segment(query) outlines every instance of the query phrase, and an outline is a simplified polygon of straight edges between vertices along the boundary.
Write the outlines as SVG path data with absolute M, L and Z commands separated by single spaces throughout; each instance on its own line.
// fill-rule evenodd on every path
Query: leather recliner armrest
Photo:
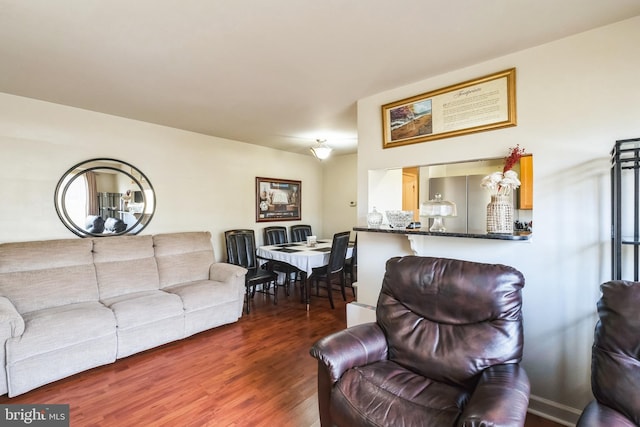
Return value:
M 318 360 L 318 399 L 320 422 L 323 427 L 333 425 L 330 407 L 331 394 L 333 386 L 346 370 L 352 368 L 387 359 L 388 353 L 388 347 L 386 338 L 381 328 L 375 323 L 367 323 L 348 328 L 321 339 L 314 344 L 310 350 L 310 354 Z
M 332 384 L 336 382 L 346 370 L 357 366 L 361 366 L 378 361 L 387 359 L 388 349 L 386 337 L 377 323 L 367 323 L 348 328 L 323 338 L 315 343 L 310 350 L 310 354 L 326 367 Z
M 490 367 L 483 372 L 469 401 L 460 417 L 457 426 L 462 427 L 499 426 L 509 426 L 518 427 L 524 425 L 529 401 L 530 385 L 528 377 L 524 369 L 517 364 L 503 364 Z

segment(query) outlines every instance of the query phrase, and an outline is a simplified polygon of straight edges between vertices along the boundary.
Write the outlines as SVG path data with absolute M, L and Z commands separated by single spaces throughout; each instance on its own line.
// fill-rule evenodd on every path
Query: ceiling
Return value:
M 327 139 L 337 154 L 356 152 L 357 145 L 356 101 L 364 97 L 640 14 L 640 0 L 587 1 L 583 0 L 268 0 L 0 0 L 0 92 L 4 92 L 298 153 L 307 153 L 316 138 Z

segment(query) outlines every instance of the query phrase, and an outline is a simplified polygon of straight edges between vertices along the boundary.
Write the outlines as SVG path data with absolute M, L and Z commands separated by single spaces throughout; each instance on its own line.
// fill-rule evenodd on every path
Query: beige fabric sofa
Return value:
M 0 244 L 0 344 L 0 360 L 4 369 L 0 369 L 0 393 L 15 396 L 43 385 L 94 367 L 110 363 L 118 359 L 225 324 L 235 322 L 242 314 L 245 288 L 244 279 L 247 270 L 234 265 L 215 262 L 210 232 L 189 232 L 156 235 L 39 241 Z

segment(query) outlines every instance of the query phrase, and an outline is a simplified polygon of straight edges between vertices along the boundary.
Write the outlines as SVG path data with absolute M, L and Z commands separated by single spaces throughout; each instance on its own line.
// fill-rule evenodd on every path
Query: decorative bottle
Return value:
M 381 225 L 383 220 L 383 216 L 382 213 L 378 212 L 374 206 L 373 210 L 367 214 L 367 221 L 368 227 L 373 228 L 377 228 Z

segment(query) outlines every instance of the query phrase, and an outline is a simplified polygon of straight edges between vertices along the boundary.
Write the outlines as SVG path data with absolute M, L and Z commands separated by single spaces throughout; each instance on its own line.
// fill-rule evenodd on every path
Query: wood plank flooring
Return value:
M 273 305 L 269 296 L 256 294 L 250 315 L 244 315 L 239 322 L 214 329 L 186 339 L 119 360 L 115 363 L 75 375 L 13 398 L 0 397 L 0 403 L 70 404 L 71 427 L 95 426 L 289 426 L 296 427 L 319 426 L 316 387 L 316 362 L 307 351 L 317 339 L 346 326 L 344 303 L 338 293 L 333 293 L 337 308 L 331 311 L 327 299 L 313 297 L 310 312 L 306 311 L 297 294 L 286 298 L 280 289 L 278 305 Z M 527 421 L 526 427 L 555 427 L 559 425 L 531 415 Z

